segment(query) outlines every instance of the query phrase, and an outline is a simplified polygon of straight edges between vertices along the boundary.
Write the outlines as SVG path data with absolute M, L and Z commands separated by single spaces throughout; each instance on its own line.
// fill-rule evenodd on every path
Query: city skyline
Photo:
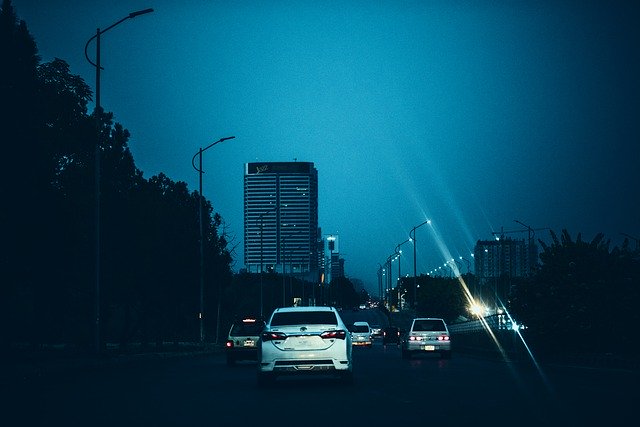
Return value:
M 213 148 L 203 156 L 204 195 L 222 217 L 235 251 L 235 271 L 243 266 L 243 169 L 245 163 L 286 161 L 313 162 L 319 173 L 318 223 L 324 234 L 340 234 L 346 276 L 362 280 L 370 292 L 377 292 L 377 269 L 419 223 L 432 222 L 415 229 L 418 274 L 424 274 L 448 259 L 471 254 L 477 241 L 491 239 L 494 232 L 520 230 L 511 237 L 527 238 L 527 227 L 579 234 L 589 241 L 601 232 L 618 247 L 627 236 L 640 237 L 637 205 L 640 177 L 640 131 L 637 125 L 640 94 L 639 6 L 630 2 L 560 2 L 529 4 L 506 1 L 469 3 L 408 1 L 404 2 L 260 2 L 137 0 L 124 2 L 15 0 L 11 2 L 33 36 L 44 63 L 60 57 L 95 91 L 95 70 L 83 55 L 86 40 L 131 12 L 152 7 L 154 12 L 125 23 L 102 39 L 102 106 L 131 132 L 130 147 L 137 165 L 147 178 L 162 172 L 196 192 L 198 179 L 190 161 L 199 148 L 230 134 L 237 137 Z M 413 272 L 413 258 L 402 256 L 402 272 Z M 548 230 L 540 230 L 534 237 L 548 240 Z

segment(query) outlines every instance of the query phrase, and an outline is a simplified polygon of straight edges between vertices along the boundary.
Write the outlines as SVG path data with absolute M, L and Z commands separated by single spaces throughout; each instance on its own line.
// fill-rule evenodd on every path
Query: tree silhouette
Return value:
M 628 248 L 609 250 L 610 243 L 600 232 L 589 242 L 583 240 L 580 234 L 573 240 L 565 228 L 559 238 L 555 232 L 550 232 L 553 243 L 549 246 L 540 240 L 543 251 L 540 255 L 541 267 L 536 275 L 515 287 L 512 297 L 512 310 L 517 319 L 528 327 L 527 334 L 538 341 L 539 348 L 548 351 L 597 352 L 601 349 L 594 346 L 594 340 L 602 339 L 616 343 L 615 348 L 622 351 L 630 350 L 630 333 L 624 325 L 634 325 L 638 320 L 638 310 L 630 305 L 637 300 L 639 289 L 638 255 L 630 252 Z
M 10 0 L 4 0 L 0 14 L 0 52 L 3 62 L 0 72 L 0 91 L 2 107 L 0 118 L 0 145 L 3 151 L 0 180 L 3 207 L 0 211 L 3 240 L 0 251 L 0 322 L 3 326 L 2 345 L 26 341 L 36 344 L 63 342 L 90 346 L 93 330 L 95 227 L 94 150 L 96 138 L 95 115 L 87 114 L 87 106 L 92 98 L 91 90 L 81 77 L 72 74 L 67 63 L 60 58 L 40 65 L 35 42 L 23 21 L 19 21 Z M 129 131 L 113 120 L 113 113 L 104 112 L 100 115 L 101 195 L 101 298 L 104 339 L 126 344 L 132 340 L 155 341 L 196 339 L 199 304 L 199 256 L 198 194 L 189 192 L 185 182 L 175 182 L 162 173 L 147 180 L 136 166 L 128 146 Z M 207 297 L 208 331 L 216 325 L 215 309 L 222 289 L 231 282 L 231 259 L 225 236 L 219 234 L 222 218 L 214 212 L 209 201 L 204 200 L 205 293 Z

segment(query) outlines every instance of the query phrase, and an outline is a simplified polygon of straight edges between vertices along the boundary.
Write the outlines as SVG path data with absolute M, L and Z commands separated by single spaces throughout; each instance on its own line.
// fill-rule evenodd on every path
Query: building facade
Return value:
M 537 246 L 531 242 L 527 243 L 522 239 L 514 239 L 503 236 L 494 240 L 477 241 L 474 251 L 474 268 L 478 287 L 476 296 L 481 298 L 487 305 L 498 308 L 507 306 L 510 288 L 512 284 L 512 279 L 528 277 L 536 266 Z
M 324 251 L 326 257 L 325 264 L 325 283 L 330 283 L 334 279 L 345 277 L 344 268 L 344 261 L 340 256 L 340 242 L 339 235 L 335 234 L 325 235 L 323 239 L 326 244 Z
M 262 162 L 245 164 L 244 183 L 244 258 L 246 271 L 255 273 L 272 271 L 297 275 L 302 278 L 316 281 L 318 274 L 318 174 L 312 162 Z

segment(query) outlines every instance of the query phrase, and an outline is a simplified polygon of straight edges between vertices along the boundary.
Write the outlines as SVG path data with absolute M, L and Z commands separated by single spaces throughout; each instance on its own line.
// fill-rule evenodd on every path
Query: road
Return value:
M 378 339 L 372 348 L 354 348 L 354 385 L 344 385 L 331 378 L 311 378 L 279 379 L 275 385 L 266 389 L 257 388 L 255 362 L 244 362 L 229 368 L 222 353 L 162 360 L 142 360 L 100 368 L 82 369 L 24 379 L 7 388 L 9 398 L 2 401 L 8 407 L 1 411 L 11 422 L 7 426 L 228 426 L 252 424 L 313 426 L 318 425 L 338 426 L 429 425 L 488 425 L 547 426 L 602 425 L 609 426 L 634 424 L 637 387 L 640 383 L 639 372 L 546 366 L 539 370 L 529 364 L 510 364 L 457 354 L 447 361 L 430 355 L 402 361 L 398 346 L 383 346 Z

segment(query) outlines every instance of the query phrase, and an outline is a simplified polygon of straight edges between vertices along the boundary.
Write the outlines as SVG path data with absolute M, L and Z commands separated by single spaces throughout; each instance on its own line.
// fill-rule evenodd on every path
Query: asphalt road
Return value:
M 254 362 L 243 362 L 234 367 L 227 367 L 223 353 L 165 359 L 137 359 L 127 363 L 70 369 L 26 378 L 5 385 L 7 398 L 2 398 L 2 414 L 7 426 L 231 426 L 241 425 L 362 426 L 404 425 L 475 426 L 494 425 L 541 426 L 610 426 L 635 424 L 635 410 L 639 373 L 635 371 L 591 369 L 549 366 L 538 369 L 532 364 L 510 364 L 455 354 L 451 360 L 441 360 L 435 354 L 402 361 L 398 346 L 384 346 L 377 340 L 372 348 L 354 348 L 354 385 L 345 385 L 327 377 L 292 378 L 280 379 L 272 387 L 261 389 L 256 386 L 256 368 Z

